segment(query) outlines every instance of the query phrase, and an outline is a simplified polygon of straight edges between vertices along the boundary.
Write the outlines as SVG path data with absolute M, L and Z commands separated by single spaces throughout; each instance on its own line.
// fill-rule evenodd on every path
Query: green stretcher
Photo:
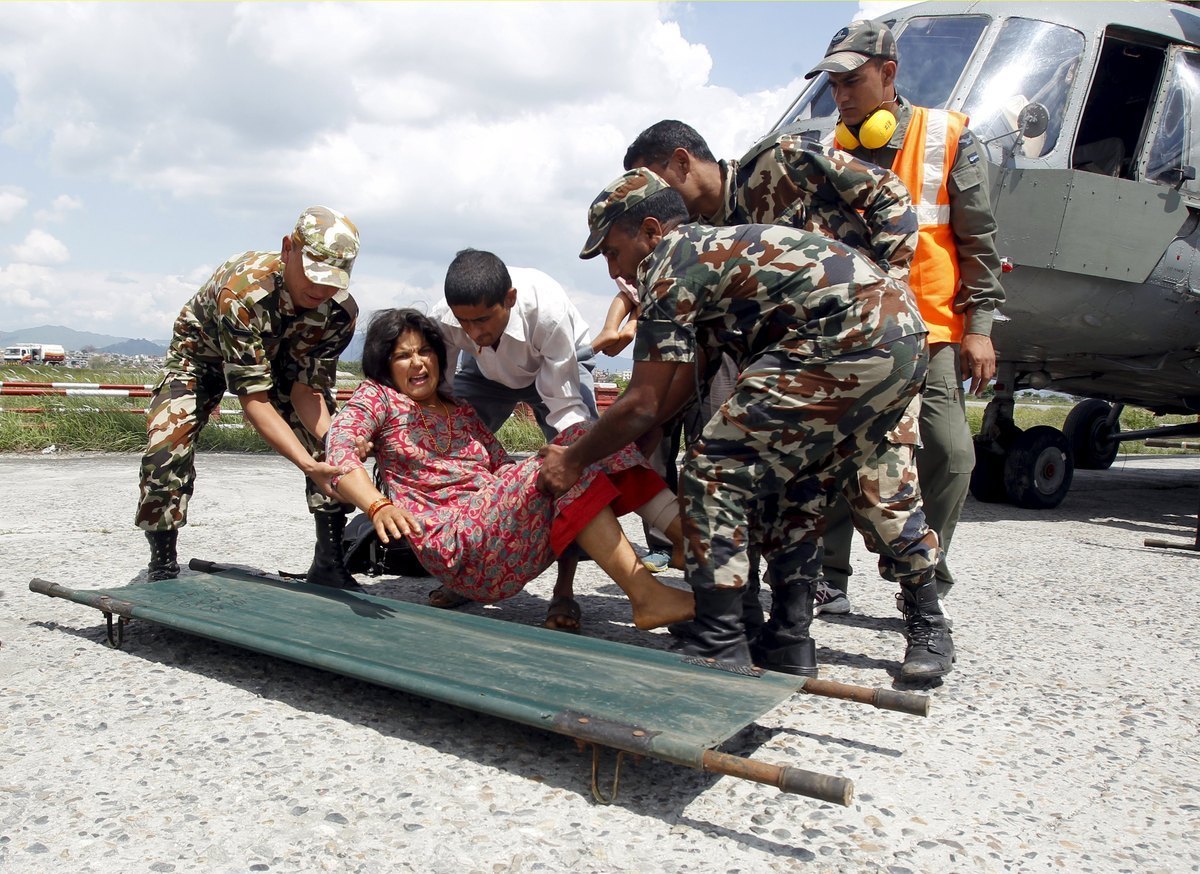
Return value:
M 109 621 L 109 642 L 119 647 L 126 621 L 137 619 L 576 738 L 593 748 L 592 792 L 602 802 L 615 797 L 622 753 L 644 755 L 694 768 L 741 777 L 833 803 L 848 805 L 853 794 L 850 780 L 791 767 L 770 765 L 712 749 L 800 690 L 926 716 L 929 698 L 909 693 L 852 686 L 770 672 L 750 676 L 729 672 L 681 655 L 313 585 L 193 559 L 190 572 L 176 579 L 95 590 L 73 590 L 35 577 L 29 589 L 101 610 Z M 609 798 L 596 785 L 599 750 L 606 747 L 619 751 Z

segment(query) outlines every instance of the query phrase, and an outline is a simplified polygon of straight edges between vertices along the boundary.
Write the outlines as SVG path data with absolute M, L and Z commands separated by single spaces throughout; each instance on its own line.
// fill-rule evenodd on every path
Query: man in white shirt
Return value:
M 467 353 L 460 370 L 446 374 L 448 385 L 457 396 L 471 403 L 489 429 L 496 432 L 522 400 L 532 408 L 539 426 L 548 441 L 573 424 L 598 418 L 591 365 L 580 361 L 579 354 L 591 355 L 590 329 L 561 286 L 544 272 L 527 268 L 509 268 L 491 252 L 469 249 L 458 252 L 448 269 L 445 284 L 445 301 L 435 306 L 430 316 L 444 331 L 449 362 L 456 362 L 460 351 Z
M 429 317 L 442 328 L 447 347 L 447 384 L 455 395 L 471 404 L 489 429 L 495 434 L 522 401 L 533 410 L 537 423 L 548 441 L 574 424 L 598 419 L 591 363 L 582 363 L 578 356 L 592 357 L 590 329 L 561 286 L 541 270 L 507 267 L 494 253 L 466 248 L 457 254 L 446 272 L 445 301 L 436 305 Z M 571 632 L 579 632 L 581 609 L 573 597 L 573 581 L 580 552 L 572 547 L 559 558 L 557 577 L 544 627 Z M 457 606 L 460 601 L 435 591 L 430 597 L 432 606 Z M 460 352 L 464 353 L 461 368 L 454 372 Z

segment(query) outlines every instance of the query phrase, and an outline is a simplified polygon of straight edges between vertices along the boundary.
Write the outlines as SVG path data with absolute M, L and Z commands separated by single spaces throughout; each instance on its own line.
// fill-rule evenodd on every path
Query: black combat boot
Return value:
M 818 676 L 815 643 L 810 635 L 813 612 L 815 581 L 800 582 L 772 586 L 772 601 L 770 616 L 753 651 L 755 663 L 769 670 L 814 678 Z
M 346 522 L 346 514 L 343 510 L 336 512 L 317 512 L 313 514 L 316 522 L 317 538 L 313 561 L 305 576 L 306 582 L 335 588 L 361 591 L 361 587 L 347 570 L 345 564 L 343 533 Z
M 149 581 L 158 581 L 177 578 L 180 569 L 177 560 L 176 546 L 178 530 L 176 529 L 161 531 L 146 530 L 145 535 L 150 544 L 151 554 L 147 577 Z
M 677 638 L 672 647 L 675 651 L 705 659 L 713 659 L 722 664 L 718 666 L 739 673 L 755 673 L 742 621 L 744 605 L 744 588 L 704 588 L 694 590 L 696 609 L 695 619 L 687 622 L 673 624 L 669 629 Z
M 916 682 L 932 680 L 943 676 L 951 671 L 955 656 L 950 630 L 938 599 L 936 582 L 930 581 L 912 586 L 902 585 L 901 596 L 906 625 L 906 634 L 908 642 L 900 672 L 900 680 Z

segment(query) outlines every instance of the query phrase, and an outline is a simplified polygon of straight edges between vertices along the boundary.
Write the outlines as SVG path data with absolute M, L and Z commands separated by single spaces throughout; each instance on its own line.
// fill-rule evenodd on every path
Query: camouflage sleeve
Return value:
M 217 343 L 222 357 L 224 373 L 229 390 L 238 395 L 243 395 L 269 390 L 274 383 L 271 368 L 262 340 L 262 335 L 269 322 L 269 316 L 262 308 L 251 303 L 244 296 L 229 288 L 222 288 L 217 295 Z
M 638 318 L 633 355 L 635 361 L 646 361 L 688 363 L 696 360 L 696 346 L 694 328 L 695 305 L 697 296 L 688 284 L 671 275 L 661 275 L 656 279 L 651 277 L 646 280 L 649 286 L 649 296 L 642 294 L 641 299 L 650 301 Z
M 335 303 L 325 318 L 318 319 L 319 308 L 306 314 L 301 320 L 302 324 L 291 345 L 291 352 L 298 371 L 296 381 L 320 391 L 332 391 L 336 384 L 336 369 L 339 358 L 353 339 L 356 322 L 352 315 Z M 304 319 L 313 316 L 312 324 L 304 324 Z
M 966 332 L 990 336 L 995 311 L 1004 303 L 1004 291 L 1000 281 L 1000 261 L 996 246 L 996 225 L 989 198 L 985 163 L 972 133 L 967 129 L 960 139 L 957 154 L 949 179 L 950 219 L 958 253 L 961 283 L 954 302 L 954 310 L 966 314 Z
M 817 202 L 861 216 L 868 238 L 855 247 L 871 255 L 874 261 L 896 278 L 906 281 L 917 242 L 918 224 L 909 193 L 901 180 L 893 172 L 868 163 L 840 150 L 825 147 L 814 141 L 791 137 L 780 140 L 778 156 L 796 187 Z M 835 238 L 842 239 L 842 235 L 835 233 Z

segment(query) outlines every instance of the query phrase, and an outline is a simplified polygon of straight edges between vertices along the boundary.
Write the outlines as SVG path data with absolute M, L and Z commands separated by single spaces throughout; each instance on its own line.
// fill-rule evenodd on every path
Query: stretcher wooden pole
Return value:
M 708 749 L 702 756 L 702 770 L 775 786 L 781 790 L 848 807 L 853 797 L 853 783 L 845 778 L 822 774 L 788 766 L 780 766 L 744 758 Z
M 851 685 L 828 680 L 814 679 L 805 679 L 802 691 L 815 695 L 853 701 L 874 706 L 878 708 L 919 716 L 927 717 L 929 713 L 930 701 L 929 697 L 908 692 Z

